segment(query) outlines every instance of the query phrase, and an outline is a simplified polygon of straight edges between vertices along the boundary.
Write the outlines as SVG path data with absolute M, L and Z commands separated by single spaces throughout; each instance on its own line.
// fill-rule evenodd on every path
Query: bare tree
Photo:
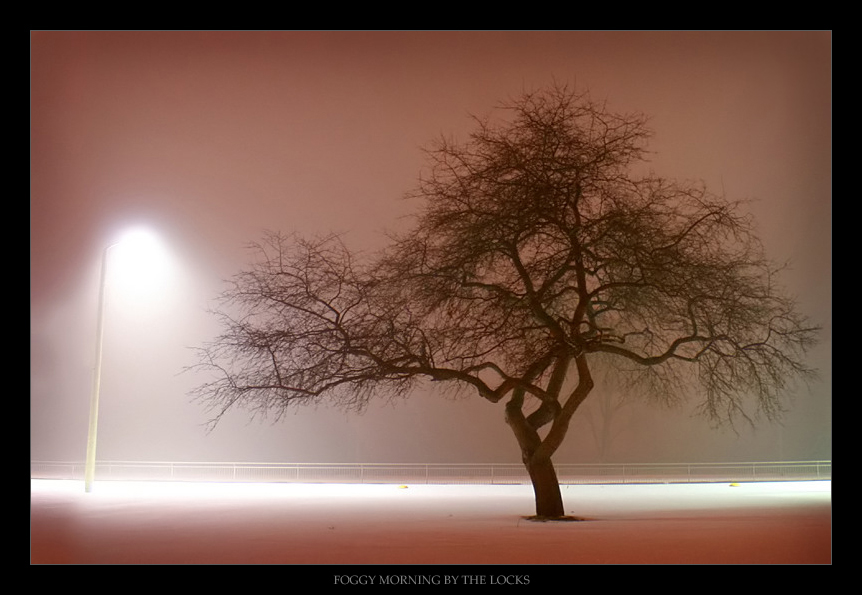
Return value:
M 668 402 L 698 394 L 703 412 L 718 422 L 747 415 L 746 400 L 768 416 L 778 416 L 787 383 L 810 374 L 803 357 L 817 334 L 776 283 L 777 268 L 765 257 L 748 216 L 735 204 L 700 187 L 633 172 L 645 160 L 649 128 L 640 114 L 616 114 L 582 94 L 557 86 L 535 93 L 527 93 L 504 105 L 500 121 L 477 120 L 475 130 L 464 144 L 442 139 L 428 150 L 429 169 L 410 196 L 425 203 L 409 233 L 394 237 L 386 251 L 360 260 L 335 235 L 313 240 L 270 234 L 256 247 L 257 257 L 250 269 L 237 275 L 222 304 L 224 333 L 203 349 L 201 365 L 219 373 L 197 393 L 215 410 L 215 421 L 231 407 L 244 406 L 259 414 L 280 416 L 293 405 L 327 401 L 360 410 L 374 395 L 407 396 L 420 380 L 445 381 L 503 407 L 535 489 L 537 517 L 566 517 L 552 457 L 563 441 L 573 415 L 594 388 L 594 368 L 599 366 L 626 380 L 631 393 Z

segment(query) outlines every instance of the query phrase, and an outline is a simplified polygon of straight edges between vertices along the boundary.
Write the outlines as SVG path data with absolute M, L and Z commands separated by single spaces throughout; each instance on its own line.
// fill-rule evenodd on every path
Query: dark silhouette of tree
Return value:
M 594 369 L 612 370 L 635 394 L 669 402 L 697 394 L 703 412 L 716 421 L 747 417 L 745 400 L 770 417 L 778 416 L 788 383 L 811 373 L 802 359 L 817 335 L 776 282 L 777 268 L 765 257 L 750 220 L 737 205 L 698 186 L 641 173 L 650 131 L 642 114 L 615 114 L 586 96 L 558 86 L 525 94 L 504 105 L 501 121 L 476 120 L 476 129 L 464 144 L 443 138 L 428 150 L 429 170 L 409 196 L 424 203 L 409 233 L 394 236 L 386 251 L 363 259 L 350 252 L 336 235 L 312 240 L 272 233 L 255 246 L 256 258 L 223 295 L 223 334 L 202 350 L 201 366 L 218 371 L 215 380 L 200 387 L 198 396 L 214 408 L 214 422 L 231 407 L 246 407 L 255 414 L 280 416 L 292 406 L 326 401 L 361 410 L 374 395 L 407 396 L 421 380 L 445 382 L 503 406 L 534 487 L 538 518 L 564 518 L 564 509 L 552 457 L 564 440 L 571 418 L 594 388 Z

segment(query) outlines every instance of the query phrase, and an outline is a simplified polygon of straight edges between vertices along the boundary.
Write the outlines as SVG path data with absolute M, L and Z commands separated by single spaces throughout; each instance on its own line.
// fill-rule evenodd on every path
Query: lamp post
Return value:
M 123 264 L 132 270 L 131 275 L 139 276 L 152 275 L 153 264 L 165 266 L 164 260 L 160 244 L 152 234 L 142 230 L 133 230 L 118 241 L 107 246 L 102 253 L 98 304 L 95 360 L 90 405 L 87 448 L 84 475 L 86 492 L 92 491 L 95 473 L 96 457 L 96 447 L 101 379 L 104 326 L 109 267 L 109 253 L 112 249 L 121 245 L 123 249 L 130 248 L 131 262 L 124 260 Z
M 112 245 L 108 245 L 104 250 L 102 256 L 98 304 L 95 362 L 90 403 L 87 449 L 85 465 L 85 491 L 90 493 L 94 481 L 95 469 L 96 445 L 101 374 L 102 351 L 104 330 L 105 299 L 108 257 L 108 253 Z

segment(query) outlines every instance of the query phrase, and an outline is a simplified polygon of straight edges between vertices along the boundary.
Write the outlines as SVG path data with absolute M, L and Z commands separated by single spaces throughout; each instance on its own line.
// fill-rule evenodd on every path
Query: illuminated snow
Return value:
M 721 563 L 831 563 L 831 482 L 647 485 L 576 485 L 563 487 L 567 511 L 590 519 L 584 522 L 540 523 L 525 520 L 533 505 L 530 486 L 373 485 L 98 482 L 93 493 L 85 494 L 79 481 L 31 480 L 31 562 L 69 563 L 482 564 Z

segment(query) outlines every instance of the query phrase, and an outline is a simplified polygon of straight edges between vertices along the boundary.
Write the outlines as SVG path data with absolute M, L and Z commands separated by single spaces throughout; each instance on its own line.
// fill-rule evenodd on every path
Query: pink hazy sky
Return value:
M 468 114 L 483 115 L 508 96 L 559 80 L 587 90 L 619 111 L 639 110 L 651 116 L 655 131 L 653 169 L 668 176 L 701 179 L 730 198 L 751 198 L 767 247 L 776 259 L 794 261 L 786 282 L 806 312 L 825 327 L 823 347 L 814 355 L 826 374 L 815 388 L 821 446 L 831 407 L 831 32 L 113 32 L 31 31 L 31 451 L 56 442 L 76 446 L 44 448 L 46 453 L 76 451 L 82 430 L 79 409 L 89 390 L 89 348 L 95 314 L 92 271 L 104 246 L 122 226 L 145 221 L 160 230 L 185 266 L 196 292 L 187 302 L 198 307 L 243 261 L 242 245 L 269 229 L 309 233 L 344 232 L 356 248 L 380 244 L 382 230 L 397 226 L 416 206 L 399 199 L 413 185 L 423 164 L 420 148 L 439 134 L 465 135 L 472 127 Z M 194 345 L 209 337 L 190 323 L 187 334 L 171 339 Z M 493 412 L 489 424 L 502 425 L 500 412 Z M 199 419 L 180 432 L 199 432 Z M 175 390 L 167 380 L 160 394 Z M 170 375 L 183 364 L 173 360 Z

